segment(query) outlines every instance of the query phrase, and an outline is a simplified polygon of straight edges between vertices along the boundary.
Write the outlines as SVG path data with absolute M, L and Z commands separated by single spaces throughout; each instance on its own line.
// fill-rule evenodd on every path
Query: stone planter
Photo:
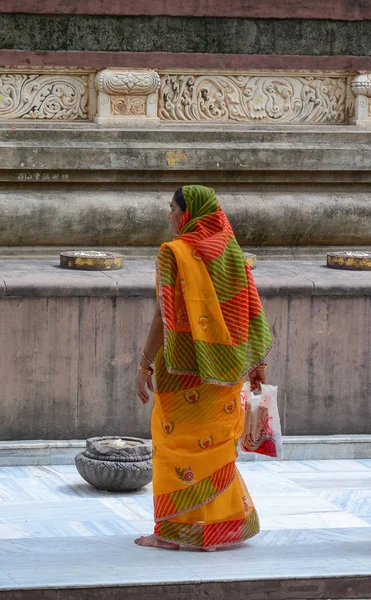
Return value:
M 96 488 L 108 491 L 127 491 L 138 490 L 152 481 L 152 467 L 151 448 L 146 442 L 138 438 L 106 436 L 90 438 L 86 440 L 86 450 L 75 457 L 76 468 L 83 479 Z

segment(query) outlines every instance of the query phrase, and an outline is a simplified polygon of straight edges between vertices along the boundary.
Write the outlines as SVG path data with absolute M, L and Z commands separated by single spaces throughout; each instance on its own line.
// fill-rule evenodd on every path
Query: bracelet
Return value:
M 144 350 L 143 349 L 142 354 L 143 356 L 150 366 L 153 362 L 154 362 L 154 360 L 150 360 L 146 354 Z
M 256 368 L 257 371 L 263 371 L 267 370 L 267 365 L 265 362 L 264 364 L 258 365 Z
M 144 373 L 148 376 L 149 376 L 153 375 L 154 371 L 152 367 L 149 367 L 149 369 L 147 369 L 142 365 L 139 363 L 138 367 L 139 371 L 143 372 Z

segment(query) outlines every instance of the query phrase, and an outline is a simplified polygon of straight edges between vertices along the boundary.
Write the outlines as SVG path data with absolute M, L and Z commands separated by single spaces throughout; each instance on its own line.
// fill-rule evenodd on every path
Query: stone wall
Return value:
M 135 396 L 135 381 L 138 361 L 155 305 L 154 262 L 125 262 L 124 270 L 107 273 L 60 270 L 53 261 L 0 261 L 0 311 L 1 343 L 0 439 L 78 439 L 96 435 L 149 435 L 150 406 L 143 407 Z M 274 349 L 269 357 L 270 381 L 278 384 L 280 411 L 284 435 L 318 435 L 371 433 L 369 392 L 371 383 L 369 360 L 371 348 L 371 289 L 369 273 L 335 271 L 315 263 L 258 263 L 254 276 L 262 297 L 274 339 Z
M 0 14 L 1 46 L 5 49 L 16 49 L 28 51 L 161 52 L 270 55 L 341 56 L 371 56 L 371 47 L 369 41 L 371 33 L 371 21 L 351 21 L 307 19 L 289 19 L 221 17 L 217 18 L 184 16 L 161 16 L 41 15 L 16 13 L 12 14 Z M 21 29 L 23 38 L 18 37 Z

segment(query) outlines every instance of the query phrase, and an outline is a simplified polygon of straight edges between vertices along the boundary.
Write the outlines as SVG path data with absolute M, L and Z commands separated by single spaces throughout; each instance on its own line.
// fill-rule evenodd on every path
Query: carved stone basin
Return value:
M 112 436 L 88 438 L 86 442 L 86 450 L 75 457 L 76 468 L 84 480 L 98 489 L 109 491 L 127 491 L 138 490 L 152 481 L 152 455 L 150 446 L 145 441 L 138 438 L 126 437 L 122 438 Z

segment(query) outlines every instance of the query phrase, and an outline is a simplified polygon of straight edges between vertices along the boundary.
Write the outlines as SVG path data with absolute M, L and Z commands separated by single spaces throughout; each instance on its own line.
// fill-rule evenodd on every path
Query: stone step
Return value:
M 288 143 L 297 141 L 301 144 L 311 141 L 322 143 L 339 141 L 348 143 L 353 142 L 370 144 L 370 129 L 351 125 L 277 125 L 261 124 L 257 125 L 228 122 L 228 124 L 202 123 L 162 123 L 156 126 L 145 126 L 133 128 L 121 126 L 116 128 L 99 126 L 91 122 L 44 121 L 31 122 L 15 120 L 13 121 L 0 121 L 0 142 L 12 142 L 48 140 L 55 143 L 66 138 L 72 142 L 93 141 L 107 143 L 111 141 L 136 141 L 155 142 L 169 140 L 178 138 L 179 142 L 195 141 L 195 136 L 202 136 L 202 140 L 218 143 L 230 141 L 261 142 L 283 141 Z
M 134 584 L 125 582 L 118 585 L 87 585 L 68 587 L 64 584 L 56 587 L 22 589 L 20 586 L 15 589 L 7 588 L 0 592 L 0 596 L 7 600 L 144 600 L 184 600 L 188 599 L 197 600 L 211 599 L 226 600 L 239 600 L 243 598 L 250 600 L 314 600 L 371 600 L 371 576 L 345 575 L 337 575 L 336 577 L 326 576 L 299 578 L 272 578 L 253 580 L 237 580 L 205 581 L 194 583 L 168 583 L 144 585 L 139 582 Z
M 371 459 L 371 434 L 359 435 L 332 435 L 292 436 L 283 436 L 283 461 L 298 460 Z M 0 441 L 0 467 L 7 467 L 39 465 L 64 465 L 73 464 L 76 455 L 85 449 L 85 440 L 19 440 L 15 441 Z M 258 454 L 240 453 L 238 462 L 265 461 L 270 462 L 274 459 Z M 151 439 L 146 441 L 151 444 Z
M 154 260 L 159 250 L 159 246 L 91 246 L 87 247 L 81 246 L 0 246 L 0 260 L 59 260 L 60 252 L 95 250 L 103 252 L 111 252 L 123 254 L 125 260 Z M 256 254 L 258 261 L 321 261 L 326 262 L 327 253 L 351 250 L 352 248 L 348 246 L 328 246 L 324 247 L 316 246 L 246 246 L 242 248 L 244 252 Z M 357 246 L 356 249 L 367 253 L 371 251 L 371 246 Z

